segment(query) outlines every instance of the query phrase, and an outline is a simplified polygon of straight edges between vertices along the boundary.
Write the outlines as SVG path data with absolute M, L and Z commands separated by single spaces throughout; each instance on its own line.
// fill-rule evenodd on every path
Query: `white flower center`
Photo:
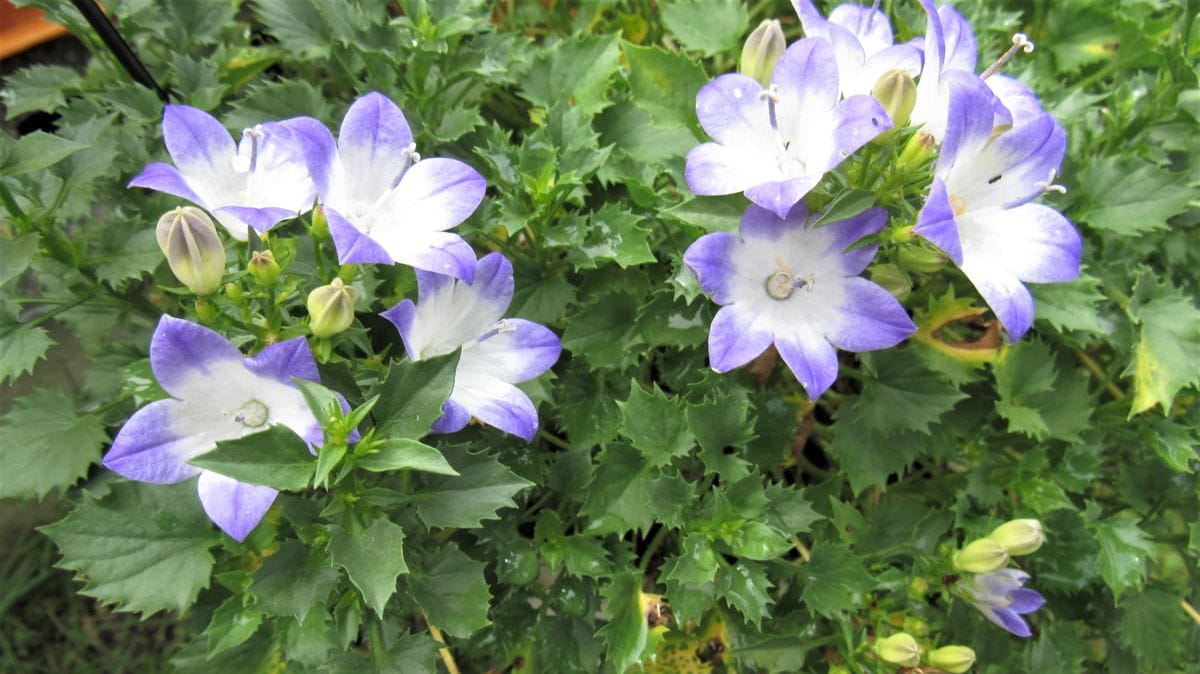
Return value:
M 269 412 L 268 407 L 260 401 L 255 399 L 251 399 L 245 403 L 239 408 L 232 413 L 232 417 L 235 422 L 239 423 L 248 428 L 259 428 L 265 425 L 267 421 Z
M 798 289 L 805 288 L 811 293 L 815 288 L 816 274 L 811 274 L 804 276 L 793 273 L 780 258 L 776 257 L 776 262 L 780 270 L 767 276 L 764 284 L 767 295 L 776 300 L 786 300 Z

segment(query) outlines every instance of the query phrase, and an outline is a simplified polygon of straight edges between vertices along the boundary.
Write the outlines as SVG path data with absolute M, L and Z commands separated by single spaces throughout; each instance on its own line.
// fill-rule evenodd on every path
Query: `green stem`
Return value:
M 659 525 L 660 527 L 651 540 L 647 547 L 639 564 L 638 569 L 639 575 L 644 576 L 648 568 L 650 562 L 665 538 L 669 530 L 666 526 Z
M 31 327 L 36 326 L 54 317 L 78 306 L 94 298 L 96 293 L 93 292 L 88 294 L 75 299 L 75 300 L 59 306 L 36 317 L 22 325 L 22 327 Z
M 27 231 L 30 227 L 29 221 L 27 216 L 17 203 L 15 199 L 4 183 L 0 181 L 0 201 L 13 219 L 19 225 L 22 232 Z

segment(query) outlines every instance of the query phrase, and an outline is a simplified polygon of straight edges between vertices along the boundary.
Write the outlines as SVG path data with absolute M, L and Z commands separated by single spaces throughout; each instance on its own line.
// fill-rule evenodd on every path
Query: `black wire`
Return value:
M 136 82 L 155 92 L 164 103 L 170 102 L 170 94 L 160 86 L 131 47 L 122 37 L 115 27 L 94 0 L 72 0 L 72 4 L 77 8 L 116 59 Z

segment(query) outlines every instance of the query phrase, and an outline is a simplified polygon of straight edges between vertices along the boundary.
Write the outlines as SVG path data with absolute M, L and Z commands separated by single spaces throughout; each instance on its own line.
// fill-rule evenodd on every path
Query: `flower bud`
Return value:
M 922 619 L 911 616 L 906 616 L 903 621 L 902 630 L 917 637 L 928 637 L 931 631 L 928 622 Z
M 232 282 L 225 284 L 224 289 L 226 297 L 236 303 L 240 303 L 244 297 L 244 292 L 241 285 Z
M 335 278 L 329 285 L 319 287 L 311 292 L 307 299 L 307 308 L 310 315 L 310 328 L 315 337 L 328 337 L 342 332 L 350 326 L 354 318 L 354 305 L 357 295 L 357 290 L 347 285 L 339 278 Z
M 215 292 L 220 286 L 225 267 L 225 251 L 212 221 L 205 212 L 196 207 L 177 207 L 159 218 L 156 228 L 156 235 L 158 243 L 177 279 L 197 295 L 206 295 Z
M 930 587 L 928 580 L 923 577 L 917 576 L 910 580 L 907 587 L 907 594 L 909 598 L 916 600 L 921 600 L 928 594 Z
M 1009 554 L 1005 548 L 991 538 L 983 538 L 970 543 L 957 553 L 954 558 L 954 565 L 958 570 L 975 574 L 989 573 L 1003 567 L 1009 559 Z
M 971 648 L 957 645 L 951 645 L 935 649 L 927 654 L 927 664 L 931 667 L 955 674 L 962 674 L 972 667 L 976 659 L 976 654 Z
M 934 155 L 936 141 L 933 136 L 925 132 L 918 132 L 909 139 L 897 160 L 897 170 L 905 174 L 914 172 L 926 165 Z
M 912 636 L 904 632 L 899 632 L 889 637 L 877 640 L 874 645 L 874 649 L 879 658 L 886 662 L 907 667 L 913 667 L 919 664 L 921 655 L 921 648 Z
M 270 250 L 254 251 L 247 267 L 248 272 L 255 280 L 258 285 L 265 287 L 273 285 L 279 278 L 281 271 L 279 266 Z
M 1040 548 L 1045 541 L 1042 525 L 1038 519 L 1016 519 L 1005 523 L 995 529 L 988 537 L 999 544 L 1012 556 L 1018 556 L 1030 554 Z
M 892 296 L 902 300 L 912 291 L 912 284 L 905 274 L 894 264 L 879 264 L 872 266 L 869 270 L 871 281 L 887 290 Z
M 763 20 L 750 35 L 744 44 L 739 65 L 739 72 L 755 79 L 765 87 L 769 85 L 772 72 L 776 64 L 786 49 L 786 40 L 779 20 Z
M 310 233 L 314 240 L 320 241 L 326 239 L 330 235 L 327 218 L 325 215 L 323 206 L 317 205 L 312 211 Z
M 899 252 L 898 259 L 905 269 L 923 273 L 934 273 L 940 270 L 945 266 L 946 258 L 942 253 L 917 245 L 903 247 Z
M 908 121 L 916 102 L 917 92 L 913 78 L 906 72 L 899 70 L 890 70 L 880 77 L 872 91 L 872 96 L 880 102 L 892 121 L 894 129 L 905 125 Z

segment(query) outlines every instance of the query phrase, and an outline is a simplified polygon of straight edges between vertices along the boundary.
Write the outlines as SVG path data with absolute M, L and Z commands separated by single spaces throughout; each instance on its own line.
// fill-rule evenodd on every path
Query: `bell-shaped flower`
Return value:
M 416 149 L 410 127 L 401 110 L 386 96 L 372 91 L 356 100 L 344 116 L 336 143 L 328 129 L 314 118 L 291 119 L 288 125 L 302 140 L 341 263 L 364 263 L 401 264 L 470 281 L 475 265 L 475 255 L 469 244 L 450 230 L 471 215 L 481 201 L 487 185 L 480 173 L 461 161 L 445 158 L 421 158 Z
M 962 588 L 968 599 L 990 621 L 1017 636 L 1028 638 L 1032 633 L 1028 624 L 1022 616 L 1036 611 L 1044 605 L 1045 601 L 1041 594 L 1024 586 L 1031 576 L 1023 571 L 1016 569 L 1006 568 L 989 573 L 978 575 L 963 583 Z
M 484 423 L 529 441 L 535 436 L 538 424 L 537 412 L 531 400 L 515 384 L 535 378 L 547 370 L 556 362 L 561 350 L 560 338 L 543 326 L 526 320 L 503 317 L 511 301 L 514 287 L 511 262 L 498 253 L 491 253 L 477 261 L 472 283 L 418 270 L 418 301 L 405 300 L 382 314 L 398 328 L 409 359 L 418 361 L 448 354 L 461 348 L 452 392 L 442 408 L 443 414 L 433 425 L 434 432 L 448 433 L 460 430 L 473 417 Z
M 229 132 L 214 118 L 203 110 L 181 105 L 166 105 L 162 125 L 165 144 L 174 164 L 151 163 L 129 183 L 129 187 L 142 187 L 170 194 L 190 201 L 210 212 L 236 240 L 245 241 L 248 237 L 248 226 L 261 233 L 283 221 L 311 208 L 316 193 L 302 150 L 286 123 L 266 123 L 244 130 L 240 143 L 235 143 Z
M 754 79 L 742 74 L 724 74 L 698 91 L 696 107 L 700 124 L 715 141 L 702 144 L 687 154 L 686 179 L 691 190 L 697 195 L 720 195 L 743 192 L 750 200 L 784 219 L 794 205 L 819 183 L 822 177 L 857 149 L 893 126 L 878 101 L 862 94 L 839 101 L 838 67 L 831 45 L 823 39 L 806 38 L 791 45 L 776 64 L 769 87 L 765 89 Z
M 871 93 L 876 84 L 885 73 L 894 70 L 906 73 L 915 78 L 921 70 L 922 58 L 919 48 L 911 44 L 895 44 L 891 25 L 886 15 L 877 8 L 845 3 L 834 8 L 827 19 L 821 15 L 811 0 L 791 0 L 807 37 L 826 39 L 833 47 L 840 74 L 840 86 L 843 96 Z
M 319 380 L 316 364 L 304 337 L 272 344 L 248 359 L 230 342 L 209 328 L 164 315 L 155 330 L 150 345 L 150 364 L 157 381 L 172 398 L 155 401 L 137 411 L 121 428 L 103 462 L 106 467 L 132 480 L 160 484 L 176 483 L 198 476 L 198 495 L 208 517 L 232 537 L 240 541 L 256 526 L 278 495 L 274 488 L 244 483 L 191 465 L 187 461 L 214 449 L 217 442 L 234 439 L 266 429 L 269 425 L 284 424 L 313 447 L 323 443 L 323 431 L 291 378 Z
M 684 254 L 684 261 L 695 273 L 702 289 L 722 306 L 713 320 L 708 343 L 711 368 L 722 373 L 749 362 L 773 344 L 813 400 L 835 381 L 838 369 L 836 348 L 857 352 L 892 347 L 917 329 L 899 303 L 885 289 L 859 276 L 875 255 L 877 245 L 847 248 L 883 228 L 888 215 L 875 207 L 855 217 L 815 227 L 808 217 L 804 202 L 798 202 L 784 219 L 767 210 L 751 204 L 742 217 L 738 236 L 728 232 L 709 233 L 692 244 Z
M 1031 326 L 1034 316 L 1034 302 L 1023 282 L 1045 283 L 1070 281 L 1079 275 L 1082 244 L 1079 234 L 1061 212 L 1031 201 L 1049 189 L 1066 150 L 1065 132 L 1052 116 L 1044 113 L 1018 126 L 994 136 L 993 95 L 976 77 L 961 72 L 948 78 L 947 86 L 951 93 L 947 129 L 928 198 L 920 213 L 913 231 L 936 245 L 958 265 L 992 309 L 1012 339 L 1019 339 Z

